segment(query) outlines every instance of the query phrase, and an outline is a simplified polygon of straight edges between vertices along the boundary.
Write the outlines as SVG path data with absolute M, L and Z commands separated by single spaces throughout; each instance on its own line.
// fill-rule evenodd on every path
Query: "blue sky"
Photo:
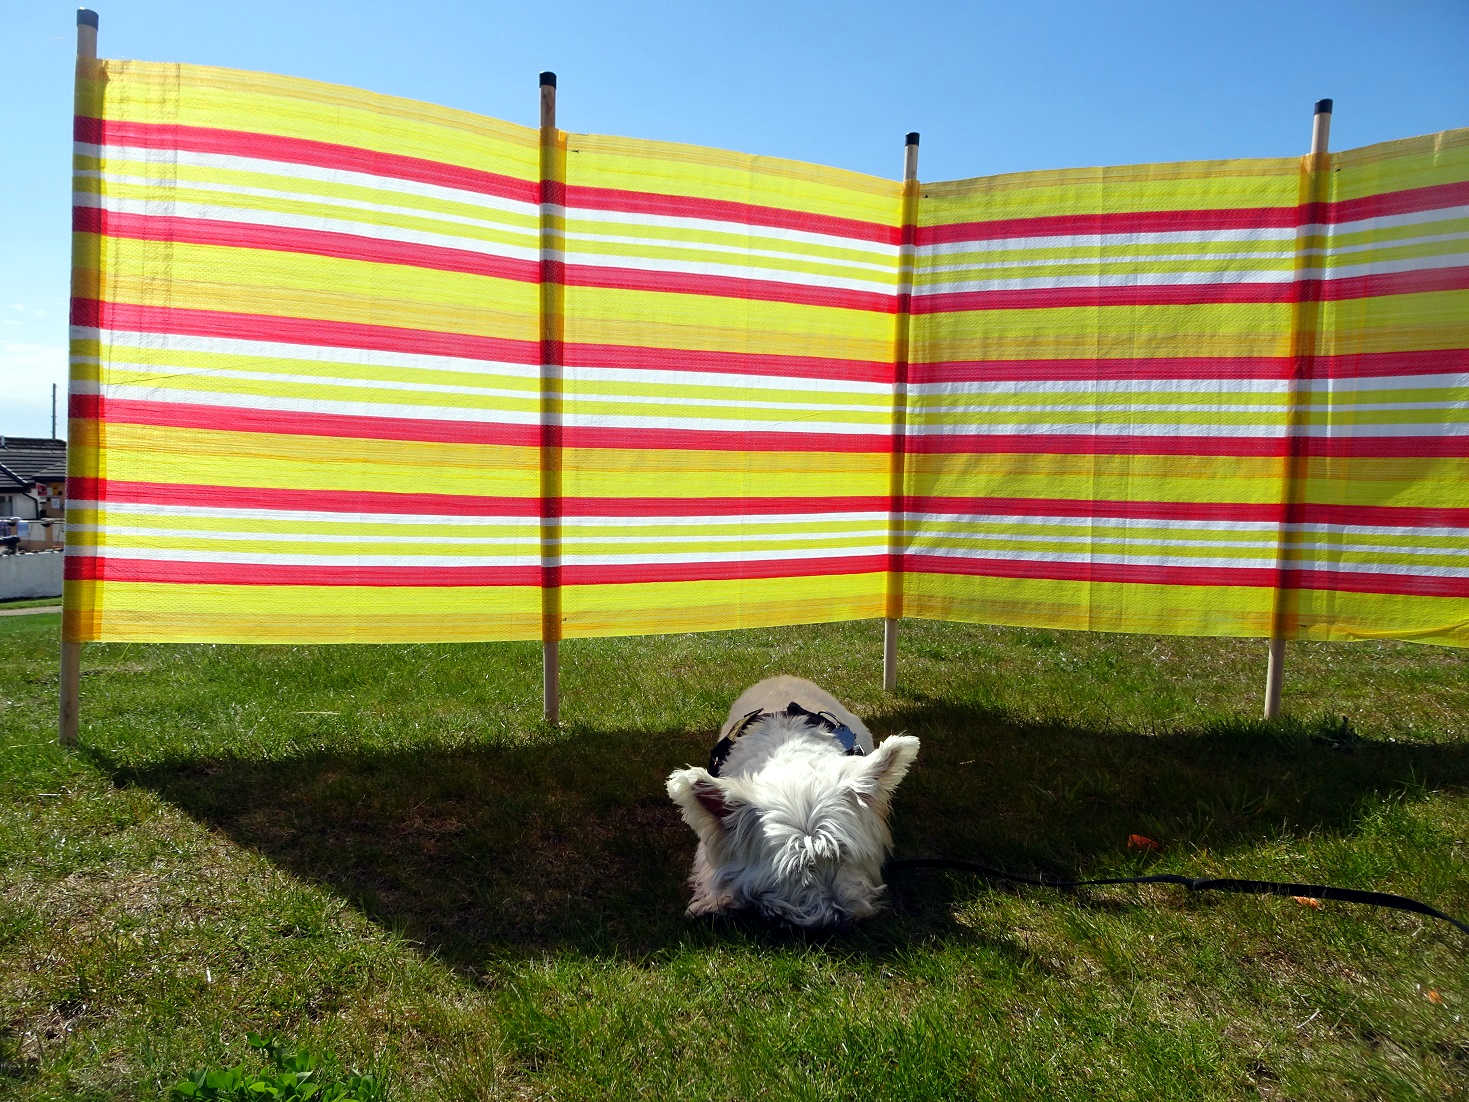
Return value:
M 939 180 L 1069 166 L 1296 154 L 1306 149 L 1314 100 L 1334 97 L 1333 149 L 1469 125 L 1469 0 L 1193 3 L 1189 0 L 974 2 L 668 4 L 578 0 L 518 4 L 253 0 L 237 5 L 159 0 L 98 0 L 101 55 L 263 70 L 366 88 L 535 125 L 541 69 L 559 74 L 558 120 L 564 129 L 686 142 L 803 160 L 886 176 L 900 176 L 904 133 L 921 131 L 920 177 Z M 0 50 L 0 100 L 6 170 L 0 177 L 0 381 L 0 434 L 48 435 L 52 381 L 63 394 L 59 431 L 64 435 L 69 247 L 70 131 L 76 4 L 45 0 L 3 0 L 6 31 Z

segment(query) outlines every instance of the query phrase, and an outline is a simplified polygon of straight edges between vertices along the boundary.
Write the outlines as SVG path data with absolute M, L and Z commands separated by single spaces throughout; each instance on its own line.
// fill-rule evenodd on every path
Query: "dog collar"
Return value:
M 724 737 L 716 744 L 711 753 L 708 771 L 711 776 L 718 777 L 730 754 L 736 741 L 759 721 L 779 715 L 803 718 L 808 726 L 817 730 L 823 730 L 834 738 L 842 747 L 846 756 L 861 756 L 865 753 L 852 730 L 827 712 L 813 712 L 792 701 L 783 712 L 767 712 L 758 709 L 749 713 Z

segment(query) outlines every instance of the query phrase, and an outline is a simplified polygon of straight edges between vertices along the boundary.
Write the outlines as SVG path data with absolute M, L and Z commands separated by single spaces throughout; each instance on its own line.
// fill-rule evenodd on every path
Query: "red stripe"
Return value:
M 886 453 L 892 444 L 888 435 L 769 431 L 757 433 L 737 431 L 632 428 L 570 427 L 508 424 L 491 421 L 444 420 L 315 413 L 105 398 L 94 395 L 71 395 L 69 412 L 72 418 L 178 428 L 357 439 L 382 439 L 527 447 L 598 448 L 640 450 L 690 450 L 778 452 Z
M 905 572 L 957 576 L 1023 578 L 1104 583 L 1259 588 L 1268 589 L 1283 581 L 1287 589 L 1461 598 L 1469 597 L 1469 579 L 1396 574 L 1361 574 L 1322 570 L 1161 566 L 1134 564 L 1069 563 L 911 555 L 902 559 Z M 65 562 L 66 579 L 171 584 L 290 585 L 390 587 L 438 587 L 539 586 L 543 574 L 539 566 L 489 567 L 376 567 L 180 562 L 72 556 Z M 887 556 L 862 556 L 850 558 L 711 563 L 561 566 L 560 577 L 563 585 L 626 584 L 689 581 L 814 577 L 887 572 Z
M 1383 573 L 1363 574 L 1313 569 L 1292 569 L 1159 566 L 1135 564 L 1072 563 L 921 555 L 907 555 L 902 564 L 909 573 L 1005 578 L 1024 578 L 1105 583 L 1260 588 L 1273 588 L 1282 584 L 1286 589 L 1460 598 L 1469 597 L 1469 579 Z
M 345 232 L 309 230 L 230 221 L 110 212 L 94 207 L 74 207 L 73 228 L 79 232 L 90 232 L 121 238 L 279 251 L 368 262 L 406 265 L 425 269 L 473 274 L 533 283 L 540 281 L 540 261 L 523 260 L 451 247 L 422 245 Z
M 74 125 L 75 141 L 92 144 L 186 151 L 270 160 L 367 174 L 460 189 L 534 204 L 539 201 L 539 182 L 447 163 L 341 144 L 237 130 L 167 124 L 138 123 L 77 116 Z
M 1100 287 L 1050 287 L 914 294 L 911 312 L 916 315 L 977 310 L 1255 303 L 1292 303 L 1316 301 L 1343 301 L 1377 296 L 1436 292 L 1469 288 L 1469 266 L 1322 280 L 1313 279 L 1278 283 L 1235 282 L 1218 284 Z
M 281 585 L 399 587 L 425 587 L 540 586 L 542 571 L 540 566 L 489 567 L 374 567 L 186 562 L 167 562 L 139 559 L 68 556 L 64 566 L 66 579 L 177 584 Z M 628 584 L 685 581 L 818 577 L 886 572 L 888 561 L 886 555 L 841 558 L 737 562 L 561 566 L 558 571 L 563 585 Z
M 942 244 L 974 242 L 998 239 L 1034 237 L 1178 232 L 1295 227 L 1300 224 L 1302 207 L 1294 204 L 1288 206 L 1227 209 L 1205 209 L 1064 214 L 961 222 L 916 227 L 916 244 L 920 247 Z
M 360 349 L 539 365 L 540 342 L 379 325 L 174 307 L 157 307 L 73 298 L 70 323 L 77 326 L 126 331 Z
M 892 313 L 897 311 L 897 295 L 884 292 L 866 292 L 773 280 L 588 265 L 566 265 L 491 255 L 466 249 L 410 243 L 346 232 L 309 230 L 220 220 L 108 212 L 95 207 L 74 207 L 74 230 L 132 239 L 278 251 L 487 276 L 532 283 L 551 282 L 574 286 L 715 296 Z
M 1127 234 L 1269 228 L 1294 228 L 1315 224 L 1337 224 L 1367 218 L 1428 211 L 1469 204 L 1469 182 L 1455 182 L 1334 202 L 1231 209 L 1205 209 L 1067 214 L 951 223 L 917 228 L 916 239 L 918 246 L 1026 237 Z
M 582 265 L 556 265 L 560 278 L 552 280 L 574 287 L 592 287 L 677 294 L 692 294 L 838 308 L 893 314 L 898 311 L 898 295 L 892 292 L 862 291 L 770 280 L 680 272 L 663 272 L 631 268 Z
M 1340 505 L 1316 503 L 1261 503 L 1170 501 L 1123 501 L 986 497 L 909 496 L 902 500 L 903 511 L 957 516 L 981 516 L 1057 517 L 1221 521 L 1241 523 L 1327 524 L 1354 527 L 1378 526 L 1429 528 L 1469 527 L 1469 508 L 1448 508 Z
M 67 486 L 70 500 L 226 509 L 252 509 L 458 517 L 495 516 L 530 518 L 547 515 L 546 502 L 538 497 L 520 497 L 319 490 L 141 482 L 72 477 Z M 889 504 L 887 497 L 804 497 L 616 498 L 572 497 L 559 499 L 556 515 L 567 517 L 812 516 L 850 512 L 884 512 Z
M 1284 380 L 1293 377 L 1297 363 L 1294 356 L 1271 357 L 1183 357 L 1015 360 L 940 361 L 912 365 L 911 383 L 1131 380 Z M 1469 349 L 1442 349 L 1312 357 L 1313 377 L 1337 379 L 1460 373 L 1469 371 Z
M 580 427 L 549 427 L 545 433 L 536 425 L 332 414 L 114 399 L 91 395 L 72 395 L 70 413 L 73 418 L 168 427 L 362 439 L 388 439 L 530 447 L 783 452 L 888 453 L 893 438 L 882 434 Z M 906 451 L 922 454 L 1055 454 L 1188 455 L 1238 457 L 1299 455 L 1346 457 L 1362 456 L 1469 457 L 1469 435 L 1451 436 L 1325 438 L 1161 436 L 1107 436 L 1043 434 L 954 434 L 906 437 Z
M 477 337 L 472 335 L 287 317 L 100 302 L 88 299 L 73 299 L 72 324 L 133 332 L 161 333 L 453 356 L 460 358 L 530 364 L 540 363 L 540 342 Z M 567 366 L 619 368 L 669 372 L 736 373 L 779 378 L 792 377 L 891 383 L 892 365 L 881 361 L 861 361 L 815 356 L 794 356 L 629 346 L 563 343 L 559 362 Z
M 1318 223 L 1339 224 L 1363 219 L 1429 211 L 1469 204 L 1469 181 L 1457 181 L 1448 183 L 1376 194 L 1325 204 L 1309 204 L 1306 209 L 1313 215 L 1308 221 Z
M 1038 434 L 955 434 L 906 437 L 906 451 L 928 454 L 1190 455 L 1228 457 L 1276 457 L 1290 455 L 1345 457 L 1469 457 L 1469 435 L 1378 437 L 1285 437 L 1201 436 Z
M 897 246 L 901 237 L 900 227 L 844 217 L 745 203 L 649 192 L 546 183 L 543 194 L 540 182 L 435 161 L 338 144 L 238 130 L 103 120 L 79 116 L 74 123 L 75 140 L 92 144 L 182 150 L 316 166 L 439 185 L 531 203 L 548 202 L 583 209 L 702 219 L 804 231 Z
M 1469 528 L 1469 508 L 1404 507 L 1295 503 L 1287 507 L 1273 503 L 1164 501 L 1121 501 L 995 497 L 907 496 L 898 503 L 903 511 L 964 517 L 995 516 L 1101 518 L 1316 524 L 1356 527 Z M 344 491 L 143 482 L 74 477 L 67 484 L 72 500 L 138 504 L 400 515 L 537 517 L 548 514 L 541 498 L 368 491 Z M 602 497 L 559 498 L 559 515 L 566 517 L 819 516 L 838 513 L 885 512 L 891 503 L 886 496 L 813 497 L 725 497 L 690 498 Z
M 673 194 L 569 185 L 547 184 L 548 201 L 574 208 L 644 214 L 669 217 L 706 219 L 733 223 L 796 230 L 896 246 L 901 243 L 902 231 L 899 226 L 783 208 Z
M 889 384 L 893 381 L 893 365 L 885 361 L 845 360 L 831 357 L 801 356 L 644 347 L 566 343 L 561 346 L 563 355 L 560 361 L 564 366 L 644 370 L 652 371 L 742 374 L 778 378 L 843 380 Z

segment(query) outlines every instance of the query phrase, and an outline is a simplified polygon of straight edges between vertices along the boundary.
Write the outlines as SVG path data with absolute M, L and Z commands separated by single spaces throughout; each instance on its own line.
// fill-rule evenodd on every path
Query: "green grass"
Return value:
M 1057 893 L 928 872 L 895 873 L 889 912 L 854 930 L 820 937 L 682 917 L 692 840 L 661 788 L 669 769 L 703 760 L 729 701 L 743 686 L 777 670 L 809 675 L 852 704 L 880 736 L 903 729 L 923 737 L 923 752 L 895 802 L 898 853 L 964 855 L 1028 872 L 1087 876 L 1146 870 L 1337 883 L 1415 895 L 1463 917 L 1469 906 L 1469 655 L 1389 643 L 1288 647 L 1285 721 L 1257 722 L 1266 653 L 1263 643 L 1089 635 L 910 622 L 903 625 L 900 692 L 880 692 L 880 627 L 871 623 L 713 635 L 564 643 L 562 730 L 539 722 L 539 645 L 275 648 L 97 645 L 84 649 L 81 750 L 54 745 L 58 618 L 43 615 L 0 619 L 0 702 L 0 1099 L 157 1099 L 196 1068 L 262 1067 L 248 1035 L 272 1035 L 378 1078 L 393 1099 L 1427 1098 L 1469 1095 L 1469 940 L 1446 925 L 1398 912 L 1156 888 Z M 1155 855 L 1127 848 L 1133 832 L 1161 842 Z M 1343 746 L 1331 736 L 1343 715 L 1360 738 Z

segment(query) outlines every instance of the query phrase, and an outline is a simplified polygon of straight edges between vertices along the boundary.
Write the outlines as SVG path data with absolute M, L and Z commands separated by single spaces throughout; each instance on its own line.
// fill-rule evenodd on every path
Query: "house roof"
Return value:
M 0 435 L 0 467 L 27 484 L 26 489 L 30 489 L 36 480 L 53 481 L 65 480 L 66 474 L 66 442 L 62 440 L 8 436 Z

